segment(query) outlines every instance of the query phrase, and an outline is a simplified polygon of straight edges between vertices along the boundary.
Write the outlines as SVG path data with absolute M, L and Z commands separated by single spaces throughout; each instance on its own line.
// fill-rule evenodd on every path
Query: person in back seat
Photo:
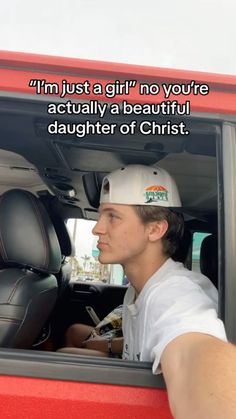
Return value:
M 149 361 L 153 362 L 153 374 L 163 372 L 166 383 L 171 411 L 174 417 L 182 419 L 236 418 L 236 348 L 227 342 L 224 325 L 217 315 L 218 301 L 218 292 L 209 279 L 203 275 L 185 269 L 182 263 L 175 262 L 171 257 L 176 253 L 183 231 L 183 220 L 179 195 L 175 182 L 167 172 L 161 168 L 138 165 L 131 165 L 112 172 L 103 179 L 100 201 L 98 221 L 92 232 L 99 237 L 97 246 L 100 250 L 99 261 L 104 264 L 119 263 L 123 266 L 125 274 L 129 279 L 130 283 L 124 299 L 123 308 L 123 331 L 124 337 L 123 358 L 128 360 Z
M 65 338 L 65 346 L 57 351 L 61 352 L 72 353 L 83 355 L 98 356 L 107 357 L 105 356 L 114 357 L 121 357 L 123 347 L 122 316 L 123 306 L 121 305 L 113 310 L 101 321 L 94 327 L 84 324 L 74 324 L 67 330 Z M 113 342 L 112 348 L 111 346 L 111 342 Z

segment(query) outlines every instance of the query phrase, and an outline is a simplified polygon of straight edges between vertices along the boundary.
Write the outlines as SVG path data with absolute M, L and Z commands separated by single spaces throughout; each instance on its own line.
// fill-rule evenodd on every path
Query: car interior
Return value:
M 127 288 L 126 284 L 117 284 L 72 278 L 71 258 L 75 258 L 77 250 L 67 226 L 68 219 L 96 220 L 102 179 L 105 174 L 128 164 L 141 164 L 159 166 L 167 170 L 174 178 L 178 186 L 184 210 L 185 231 L 180 248 L 173 258 L 182 262 L 190 269 L 194 268 L 194 260 L 197 259 L 197 269 L 207 276 L 218 288 L 218 269 L 219 263 L 217 245 L 220 199 L 219 186 L 221 174 L 219 168 L 221 128 L 219 123 L 197 116 L 186 117 L 185 122 L 191 134 L 182 136 L 136 135 L 91 135 L 80 139 L 73 135 L 49 135 L 46 128 L 53 118 L 46 114 L 48 99 L 24 95 L 4 94 L 0 98 L 0 235 L 0 293 L 1 299 L 0 346 L 6 348 L 31 349 L 41 351 L 54 351 L 63 346 L 65 332 L 70 325 L 76 323 L 95 324 L 86 307 L 91 307 L 100 320 L 114 308 L 121 304 Z M 106 115 L 103 122 L 119 124 L 130 121 L 132 116 Z M 205 234 L 197 255 L 193 251 L 195 236 L 197 232 Z M 84 122 L 85 116 L 59 116 L 62 122 Z M 136 116 L 141 122 L 141 116 Z

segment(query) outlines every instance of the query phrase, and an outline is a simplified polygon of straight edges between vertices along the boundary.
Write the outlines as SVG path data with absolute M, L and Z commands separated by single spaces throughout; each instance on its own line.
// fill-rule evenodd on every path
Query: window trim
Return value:
M 166 389 L 162 375 L 153 375 L 151 370 L 152 364 L 147 362 L 126 361 L 117 359 L 81 356 L 69 354 L 44 352 L 39 351 L 10 349 L 0 349 L 0 374 L 10 376 L 18 376 L 49 379 L 82 382 L 119 385 L 137 387 Z
M 219 281 L 219 299 L 222 303 L 221 312 L 225 325 L 227 336 L 230 342 L 236 343 L 236 311 L 235 307 L 236 295 L 236 283 L 235 279 L 236 273 L 236 193 L 235 183 L 236 163 L 236 124 L 225 122 L 222 127 L 222 149 L 218 146 L 219 156 L 219 180 L 218 184 L 219 188 L 219 227 L 219 258 L 220 262 Z

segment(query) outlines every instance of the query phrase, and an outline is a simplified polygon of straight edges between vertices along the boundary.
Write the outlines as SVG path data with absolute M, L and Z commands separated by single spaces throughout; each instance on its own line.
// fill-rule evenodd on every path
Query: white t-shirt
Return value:
M 199 332 L 211 335 L 219 338 L 223 340 L 227 340 L 223 323 L 217 316 L 218 302 L 218 293 L 216 289 L 209 279 L 203 275 L 189 270 L 184 267 L 182 263 L 175 262 L 169 258 L 161 267 L 147 282 L 137 297 L 134 288 L 130 285 L 125 295 L 123 307 L 123 328 L 124 340 L 123 359 L 153 362 L 153 373 L 157 374 L 161 372 L 160 359 L 163 352 L 168 343 L 178 336 L 188 332 Z

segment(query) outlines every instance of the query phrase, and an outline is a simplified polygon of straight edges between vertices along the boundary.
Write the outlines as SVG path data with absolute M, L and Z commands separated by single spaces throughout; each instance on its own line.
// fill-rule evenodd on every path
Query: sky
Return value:
M 236 7 L 236 0 L 168 0 L 164 2 L 159 0 L 98 0 L 41 0 L 37 3 L 30 0 L 13 0 L 6 2 L 1 1 L 0 24 L 0 50 L 19 51 L 96 60 L 164 67 L 195 70 L 236 75 L 236 27 L 235 23 Z
M 87 220 L 78 220 L 76 229 L 75 240 L 76 255 L 78 259 L 79 259 L 81 263 L 83 262 L 81 258 L 82 256 L 86 255 L 92 257 L 92 250 L 96 247 L 97 237 L 95 237 L 92 233 L 92 229 L 94 226 L 96 222 L 95 221 Z M 72 237 L 73 237 L 74 227 L 74 219 L 69 219 L 67 225 Z

